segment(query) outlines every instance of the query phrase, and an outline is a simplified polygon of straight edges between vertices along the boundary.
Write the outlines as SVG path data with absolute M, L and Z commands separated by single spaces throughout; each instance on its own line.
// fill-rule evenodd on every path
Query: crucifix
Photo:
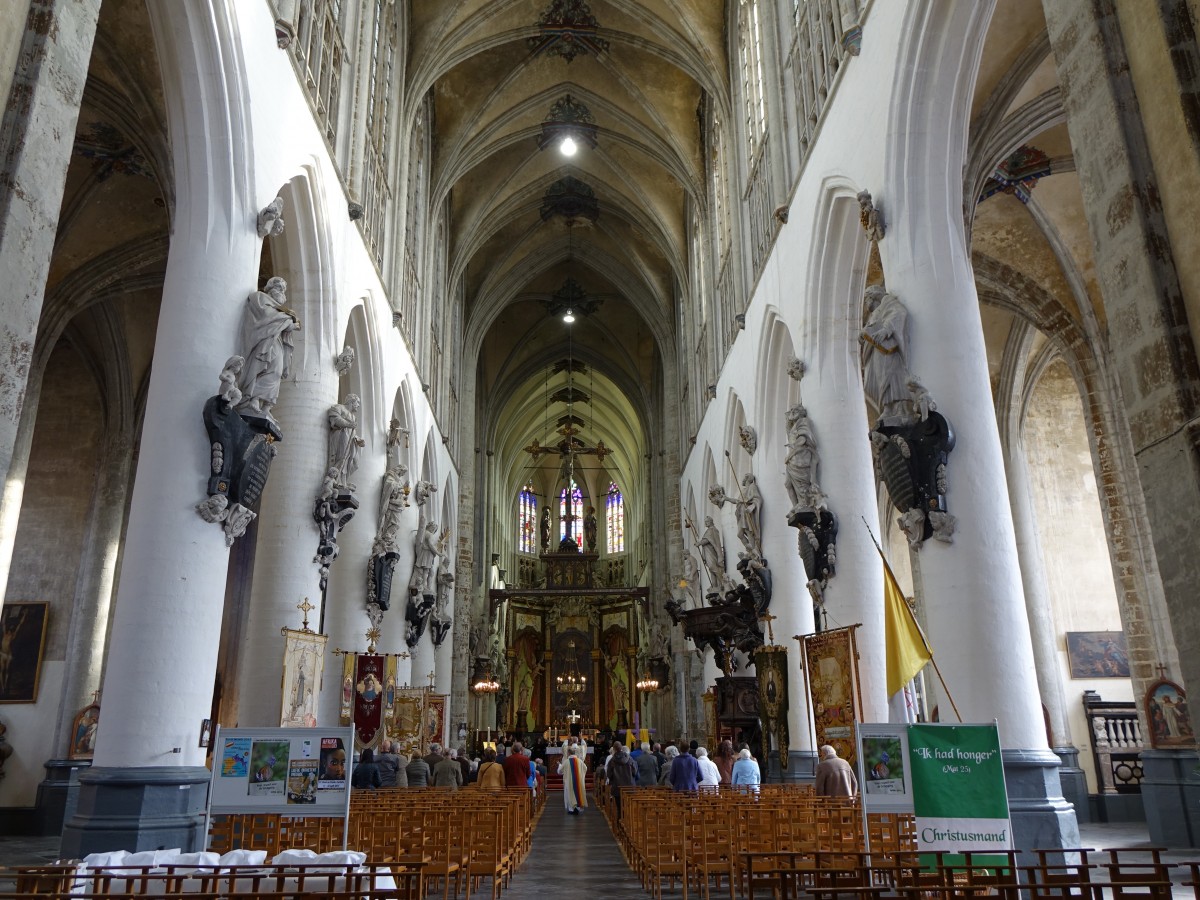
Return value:
M 765 621 L 767 626 L 768 634 L 768 641 L 772 646 L 774 643 L 772 623 L 777 617 L 776 617 L 768 612 L 765 612 L 759 616 L 759 621 Z
M 582 717 L 581 717 L 573 708 L 566 718 L 569 723 L 573 725 L 579 722 Z

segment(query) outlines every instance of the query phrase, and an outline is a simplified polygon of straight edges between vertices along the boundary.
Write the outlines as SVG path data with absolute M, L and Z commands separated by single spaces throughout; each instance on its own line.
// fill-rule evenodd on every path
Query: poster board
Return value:
M 858 773 L 864 811 L 872 813 L 914 812 L 913 802 L 911 770 L 908 764 L 909 752 L 907 724 L 875 724 L 859 723 L 857 729 L 857 745 Z
M 344 817 L 348 815 L 354 729 L 347 727 L 287 728 L 217 728 L 213 754 L 213 766 L 209 796 L 209 815 L 248 813 L 274 813 L 297 817 L 321 816 Z
M 932 865 L 934 851 L 948 852 L 943 861 L 951 863 L 962 861 L 951 854 L 973 851 L 972 863 L 988 864 L 988 859 L 977 854 L 1012 849 L 1012 829 L 997 724 L 981 725 L 941 724 L 859 724 L 855 733 L 864 818 L 868 812 L 913 812 L 916 818 L 917 848 L 925 865 Z M 1006 858 L 997 855 L 995 864 L 1002 864 Z

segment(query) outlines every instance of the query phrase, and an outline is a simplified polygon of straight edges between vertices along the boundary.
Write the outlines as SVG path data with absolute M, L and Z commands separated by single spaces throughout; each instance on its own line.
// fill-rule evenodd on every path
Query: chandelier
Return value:
M 660 682 L 647 671 L 636 684 L 637 689 L 641 692 L 646 693 L 654 693 L 658 691 L 660 687 Z
M 500 689 L 500 683 L 493 677 L 490 664 L 471 686 L 470 690 L 474 693 L 484 695 L 497 693 Z
M 575 697 L 587 691 L 587 678 L 579 671 L 578 667 L 575 642 L 571 641 L 568 645 L 568 650 L 566 660 L 566 669 L 564 673 L 556 677 L 556 687 L 559 692 L 571 697 Z

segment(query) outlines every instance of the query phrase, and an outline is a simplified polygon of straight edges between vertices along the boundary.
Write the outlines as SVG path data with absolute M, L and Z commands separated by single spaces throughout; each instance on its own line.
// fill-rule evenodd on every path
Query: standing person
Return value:
M 374 789 L 382 786 L 380 771 L 374 760 L 373 749 L 367 748 L 362 751 L 360 762 L 354 768 L 351 783 L 354 789 Z
M 654 786 L 658 783 L 659 767 L 657 759 L 651 751 L 650 743 L 642 742 L 641 747 L 641 752 L 636 761 L 637 771 L 637 786 L 641 788 Z
M 670 774 L 673 762 L 679 755 L 679 751 L 677 747 L 673 745 L 668 745 L 664 753 L 665 761 L 661 767 L 660 772 L 659 784 L 664 785 L 671 785 Z
M 739 753 L 737 758 L 732 767 L 731 780 L 732 785 L 752 785 L 752 790 L 756 791 L 761 782 L 761 772 L 757 761 L 753 759 L 748 748 L 743 748 Z
M 381 743 L 379 756 L 377 758 L 376 763 L 379 769 L 381 780 L 381 786 L 385 788 L 393 788 L 398 786 L 399 757 L 393 751 L 393 742 L 385 738 Z
M 586 788 L 587 768 L 580 751 L 578 745 L 571 745 L 559 766 L 558 772 L 563 776 L 563 788 L 564 806 L 569 814 L 577 814 L 583 809 L 587 807 Z
M 531 761 L 523 754 L 524 746 L 519 740 L 512 744 L 511 751 L 504 759 L 503 767 L 505 774 L 506 785 L 510 787 L 528 787 Z
M 717 787 L 720 783 L 720 773 L 715 764 L 708 756 L 707 749 L 703 747 L 698 747 L 696 751 L 696 757 L 700 772 L 699 786 Z
M 418 756 L 414 753 L 412 759 L 407 765 L 405 770 L 409 786 L 414 788 L 419 787 L 423 788 L 428 786 L 431 773 L 430 767 L 424 759 Z
M 430 743 L 429 748 L 430 752 L 423 758 L 432 771 L 446 757 L 441 753 L 442 749 L 440 745 L 436 743 Z
M 677 755 L 671 763 L 670 772 L 670 784 L 676 792 L 689 792 L 697 790 L 698 785 L 701 775 L 698 760 L 690 753 L 683 752 Z
M 637 777 L 637 766 L 630 756 L 627 747 L 619 743 L 615 748 L 615 753 L 606 766 L 607 779 L 614 802 L 617 818 L 619 819 L 621 809 L 620 794 L 624 790 L 635 786 Z
M 470 784 L 473 770 L 470 760 L 467 755 L 465 745 L 459 747 L 457 751 L 457 761 L 460 767 L 462 775 L 462 785 Z
M 857 794 L 857 780 L 853 769 L 848 762 L 838 757 L 836 749 L 830 745 L 823 745 L 820 749 L 821 759 L 816 768 L 815 793 L 820 796 L 838 796 L 851 797 Z
M 477 776 L 477 783 L 481 789 L 499 791 L 504 789 L 506 782 L 504 766 L 497 762 L 497 755 L 495 750 L 491 748 L 486 748 L 483 754 L 483 760 L 480 765 Z
M 727 739 L 720 742 L 712 760 L 718 768 L 721 784 L 732 784 L 732 771 L 735 761 L 732 742 Z
M 448 750 L 449 756 L 442 759 L 434 768 L 432 786 L 437 787 L 449 787 L 452 791 L 456 791 L 463 786 L 462 771 L 457 758 L 457 750 L 453 749 Z

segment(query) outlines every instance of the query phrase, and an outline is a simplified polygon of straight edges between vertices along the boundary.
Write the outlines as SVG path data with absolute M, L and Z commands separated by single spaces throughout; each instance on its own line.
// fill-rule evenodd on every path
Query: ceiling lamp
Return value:
M 638 690 L 643 693 L 654 693 L 658 691 L 660 687 L 659 680 L 647 672 L 636 684 Z
M 575 321 L 575 317 L 571 308 L 568 308 L 564 314 L 563 318 L 563 322 L 569 324 L 573 323 Z
M 559 692 L 571 698 L 575 698 L 587 691 L 587 677 L 580 671 L 577 659 L 576 646 L 574 641 L 570 641 L 565 658 L 565 664 L 563 674 L 556 676 L 556 687 Z
M 499 683 L 492 674 L 490 664 L 471 687 L 470 690 L 477 695 L 495 694 L 499 691 L 500 687 Z
M 572 157 L 576 154 L 578 147 L 574 139 L 569 134 L 562 139 L 559 145 L 559 149 L 562 154 L 567 157 Z

